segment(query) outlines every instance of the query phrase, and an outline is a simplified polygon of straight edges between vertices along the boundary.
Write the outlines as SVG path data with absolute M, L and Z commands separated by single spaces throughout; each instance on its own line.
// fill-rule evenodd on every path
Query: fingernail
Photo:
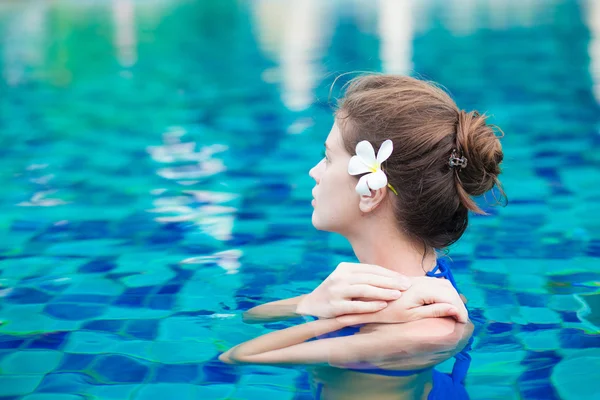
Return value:
M 388 303 L 386 302 L 378 302 L 377 305 L 377 307 L 382 308 L 386 307 Z
M 396 298 L 400 298 L 402 294 L 402 292 L 398 290 L 397 290 L 392 293 L 392 297 L 398 299 Z

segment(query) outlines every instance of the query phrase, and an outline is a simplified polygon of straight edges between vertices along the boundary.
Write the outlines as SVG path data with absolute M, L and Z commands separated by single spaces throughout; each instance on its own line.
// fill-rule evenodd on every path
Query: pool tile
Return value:
M 517 292 L 515 295 L 520 306 L 524 306 L 533 307 L 539 307 L 544 308 L 547 306 L 549 299 L 549 295 L 526 293 Z
M 224 399 L 230 399 L 235 389 L 235 386 L 230 384 L 207 384 L 197 386 L 197 394 L 198 398 L 205 399 L 213 399 L 217 400 Z
M 551 375 L 551 382 L 556 389 L 561 399 L 568 400 L 592 400 L 597 398 L 597 386 L 590 383 L 590 375 L 582 373 L 573 373 L 579 371 L 600 371 L 600 357 L 596 356 L 581 356 L 579 357 L 567 358 L 559 362 L 554 368 Z
M 561 319 L 559 314 L 549 309 L 540 307 L 531 307 L 521 306 L 519 309 L 519 314 L 513 317 L 513 321 L 517 323 L 523 324 L 527 324 L 531 323 L 536 324 L 557 324 L 561 322 Z
M 94 294 L 110 296 L 118 296 L 124 291 L 124 287 L 114 281 L 97 276 L 84 275 L 82 276 L 77 276 L 69 287 L 64 290 L 63 294 Z
M 120 253 L 120 246 L 124 242 L 116 239 L 93 239 L 91 240 L 81 240 L 54 244 L 46 249 L 47 253 L 51 255 L 70 256 L 82 256 L 86 257 L 114 255 L 115 256 Z
M 199 375 L 199 366 L 196 364 L 161 364 L 156 367 L 155 376 L 154 374 L 153 382 L 172 383 L 191 383 L 195 382 Z
M 24 375 L 33 374 L 42 375 L 55 369 L 59 364 L 62 358 L 63 354 L 62 352 L 47 350 L 30 350 L 28 351 L 19 351 L 9 355 L 1 360 L 0 365 L 0 369 L 3 374 L 14 375 Z
M 161 320 L 159 330 L 159 334 L 158 339 L 163 341 L 182 340 L 192 340 L 205 337 L 210 337 L 211 330 L 203 325 L 207 323 L 198 318 L 192 317 L 174 317 L 176 316 Z
M 560 317 L 563 322 L 563 326 L 566 327 L 564 324 L 567 323 L 581 323 L 582 321 L 582 317 L 581 319 L 577 312 L 559 312 Z
M 175 277 L 175 273 L 171 269 L 162 267 L 164 268 L 156 268 L 152 269 L 140 274 L 135 274 L 127 277 L 121 280 L 126 286 L 131 288 L 153 286 L 159 285 L 163 285 Z
M 498 307 L 490 307 L 484 310 L 484 314 L 486 319 L 490 321 L 504 323 L 513 323 L 514 315 L 518 312 L 518 308 L 514 306 L 502 306 Z M 470 315 L 472 312 L 470 310 Z
M 169 398 L 185 400 L 196 400 L 200 398 L 208 398 L 206 397 L 201 397 L 198 387 L 194 385 L 181 383 L 156 383 L 152 384 L 147 384 L 142 386 L 138 392 L 134 395 L 133 400 L 146 400 L 165 399 Z
M 117 298 L 114 303 L 117 306 L 131 308 L 144 308 L 147 302 L 148 296 L 144 295 L 137 295 L 123 294 Z
M 183 285 L 181 284 L 168 284 L 161 287 L 161 289 L 156 293 L 159 294 L 175 294 L 179 292 Z
M 494 352 L 476 352 L 472 353 L 472 361 L 469 374 L 476 375 L 506 375 L 517 376 L 525 369 L 521 364 L 527 353 L 524 351 L 520 350 L 518 351 Z
M 160 320 L 152 319 L 144 320 L 143 318 L 138 320 L 133 320 L 128 323 L 126 328 L 124 332 L 125 333 L 137 339 L 146 340 L 153 340 L 157 337 Z
M 81 266 L 78 271 L 80 273 L 103 273 L 108 272 L 113 270 L 117 267 L 112 259 L 108 259 L 110 260 L 100 258 L 95 260 L 90 261 Z
M 208 361 L 203 364 L 202 368 L 204 383 L 223 383 L 232 384 L 238 382 L 240 378 L 240 370 L 231 365 L 222 363 L 222 362 L 215 358 L 211 359 L 213 360 Z
M 536 400 L 540 399 L 549 400 L 561 400 L 556 391 L 554 387 L 547 381 L 535 382 L 531 382 L 527 381 L 519 382 L 519 389 L 520 395 L 522 400 Z
M 596 348 L 600 347 L 600 335 L 588 334 L 582 330 L 578 329 L 572 329 L 562 329 L 559 334 L 560 343 L 562 348 Z
M 119 336 L 112 334 L 100 332 L 78 331 L 71 334 L 64 349 L 66 352 L 86 354 L 86 353 L 95 354 L 102 354 L 109 348 L 115 344 L 115 342 L 121 340 Z
M 506 290 L 494 289 L 486 289 L 485 292 L 485 304 L 489 307 L 496 307 L 500 306 L 504 307 L 509 306 L 516 306 L 517 302 L 515 297 L 513 293 L 507 293 Z
M 159 295 L 149 296 L 147 303 L 147 307 L 151 309 L 162 310 L 173 310 L 176 303 L 176 297 L 172 295 L 166 295 L 162 294 L 164 295 Z
M 244 386 L 239 388 L 235 391 L 233 395 L 233 399 L 238 399 L 259 400 L 264 399 L 275 398 L 283 400 L 294 400 L 294 391 L 284 391 L 280 388 L 259 387 L 248 385 Z
M 493 351 L 502 352 L 511 352 L 518 351 L 522 349 L 522 344 L 512 335 L 505 334 L 501 336 L 497 335 L 491 335 L 479 336 L 479 339 L 476 345 L 473 346 L 473 349 L 484 352 L 489 352 Z
M 126 322 L 127 321 L 121 320 L 108 320 L 97 319 L 86 322 L 82 325 L 82 329 L 86 330 L 115 333 L 121 331 Z
M 503 289 L 507 287 L 508 279 L 508 275 L 500 273 L 487 271 L 481 271 L 473 270 L 473 280 L 481 285 L 489 285 L 494 287 L 498 287 Z
M 66 294 L 62 294 L 57 296 L 53 299 L 53 302 L 58 303 L 73 303 L 96 304 L 101 305 L 111 303 L 114 297 L 104 295 L 94 294 Z
M 32 313 L 34 314 L 23 313 L 23 314 L 7 317 L 2 316 L 3 324 L 0 324 L 0 333 L 16 335 L 36 334 L 40 332 L 53 331 L 55 324 L 55 320 L 47 316 L 40 313 Z M 15 307 L 11 307 L 11 311 L 15 310 Z
M 116 354 L 126 355 L 134 358 L 143 359 L 151 361 L 150 353 L 152 342 L 148 341 L 136 340 L 126 340 L 122 341 L 116 342 L 108 349 L 111 353 L 118 353 Z
M 497 384 L 499 385 L 491 385 L 486 382 L 473 384 L 467 383 L 466 387 L 471 400 L 522 400 L 518 392 L 516 392 L 514 388 L 509 385 Z
M 486 331 L 490 334 L 494 335 L 495 334 L 501 334 L 505 333 L 510 332 L 514 329 L 514 324 L 502 323 L 496 322 L 492 322 L 494 323 L 491 323 L 487 326 Z
M 299 372 L 295 370 L 289 370 L 282 368 L 278 368 L 283 371 L 264 372 L 266 371 L 261 368 L 257 368 L 249 371 L 242 376 L 239 381 L 238 387 L 251 386 L 258 387 L 262 387 L 274 389 L 294 392 L 296 388 L 296 381 L 299 375 Z
M 94 378 L 89 375 L 81 373 L 49 373 L 44 376 L 36 389 L 36 393 L 87 393 L 88 388 L 99 383 Z
M 180 340 L 176 341 L 157 341 L 151 342 L 149 356 L 155 361 L 170 364 L 201 363 L 211 359 L 217 354 L 217 351 L 211 343 L 205 343 L 201 342 Z
M 64 353 L 61 363 L 56 369 L 56 372 L 76 372 L 81 371 L 87 369 L 96 358 L 96 355 L 90 354 L 80 354 Z
M 59 319 L 75 321 L 86 320 L 100 316 L 104 313 L 106 306 L 102 305 L 66 303 L 49 303 L 44 309 L 45 313 L 55 318 Z
M 548 307 L 556 311 L 578 311 L 582 309 L 583 305 L 575 296 L 571 294 L 565 295 L 552 295 L 549 300 Z
M 96 396 L 96 399 L 101 400 L 119 400 L 130 399 L 136 392 L 140 390 L 140 385 L 136 383 L 137 384 L 119 385 L 98 385 L 90 386 L 85 393 L 92 394 L 90 395 Z
M 29 349 L 60 349 L 69 336 L 70 332 L 62 331 L 56 332 L 48 332 L 37 336 L 33 338 L 28 342 L 27 347 Z
M 143 309 L 132 307 L 121 307 L 111 306 L 113 307 L 108 307 L 106 311 L 103 316 L 106 319 L 124 319 L 128 320 L 135 319 L 144 319 L 163 318 L 170 315 L 175 311 L 169 310 Z
M 547 330 L 540 330 L 529 332 L 521 332 L 516 335 L 519 340 L 527 350 L 540 351 L 554 350 L 560 347 L 560 343 L 559 338 L 560 330 L 554 329 Z
M 94 221 L 88 220 L 90 221 L 81 221 L 74 229 L 77 235 L 77 239 L 99 239 L 110 236 L 111 232 L 110 226 L 110 222 L 101 220 Z
M 10 375 L 8 376 L 0 375 L 0 396 L 14 396 L 27 394 L 33 391 L 38 385 L 42 379 L 44 375 Z
M 37 393 L 35 394 L 31 394 L 26 396 L 21 399 L 23 400 L 85 400 L 85 397 L 71 394 L 63 393 Z
M 6 297 L 7 301 L 18 304 L 43 304 L 48 302 L 53 296 L 46 293 L 37 289 L 24 287 L 25 288 L 17 288 L 13 289 L 7 298 Z
M 0 349 L 16 349 L 20 347 L 28 338 L 29 337 L 14 335 L 8 335 L 0 334 Z
M 99 380 L 106 383 L 136 383 L 143 382 L 149 371 L 149 367 L 129 357 L 118 355 L 108 355 L 104 356 L 100 356 L 91 369 L 97 374 Z

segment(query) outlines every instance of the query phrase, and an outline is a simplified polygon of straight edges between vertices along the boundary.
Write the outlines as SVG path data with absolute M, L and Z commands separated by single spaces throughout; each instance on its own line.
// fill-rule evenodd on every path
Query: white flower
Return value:
M 368 174 L 361 177 L 356 187 L 356 191 L 361 195 L 370 195 L 370 190 L 375 190 L 386 187 L 388 184 L 387 176 L 381 169 L 381 164 L 389 158 L 393 150 L 393 142 L 389 139 L 383 142 L 376 156 L 374 149 L 370 142 L 366 141 L 359 142 L 356 147 L 356 155 L 350 159 L 348 167 L 348 174 L 353 175 Z

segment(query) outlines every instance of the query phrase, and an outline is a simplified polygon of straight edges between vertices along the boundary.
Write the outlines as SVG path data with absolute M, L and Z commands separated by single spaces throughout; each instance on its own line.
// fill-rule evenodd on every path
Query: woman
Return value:
M 377 307 L 379 311 L 349 314 L 340 311 L 340 306 L 327 310 L 327 303 L 322 303 L 324 318 L 264 335 L 235 347 L 219 357 L 225 362 L 280 365 L 303 364 L 310 366 L 318 399 L 332 399 L 467 398 L 463 383 L 469 359 L 463 351 L 472 332 L 456 293 L 454 280 L 445 261 L 435 255 L 459 239 L 467 227 L 468 212 L 483 213 L 471 197 L 481 195 L 499 184 L 498 177 L 503 154 L 494 130 L 478 112 L 462 112 L 447 94 L 432 84 L 408 77 L 384 75 L 370 75 L 356 78 L 349 85 L 335 115 L 335 122 L 325 143 L 325 157 L 309 173 L 315 181 L 312 223 L 318 229 L 340 233 L 348 239 L 361 265 L 353 265 L 346 275 L 345 301 L 358 300 L 362 307 Z M 317 314 L 319 293 L 278 303 L 301 314 Z M 440 373 L 432 367 L 453 355 L 458 358 L 450 376 Z M 402 295 L 384 305 L 372 300 L 387 297 L 405 289 Z M 398 273 L 409 278 L 411 286 L 400 280 L 391 285 Z M 380 266 L 389 272 L 387 276 L 374 266 Z M 249 314 L 260 315 L 260 309 Z

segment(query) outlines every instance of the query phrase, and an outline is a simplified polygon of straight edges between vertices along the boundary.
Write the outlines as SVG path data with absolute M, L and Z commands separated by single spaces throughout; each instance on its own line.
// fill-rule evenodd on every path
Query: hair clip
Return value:
M 457 150 L 453 149 L 452 153 L 449 159 L 449 166 L 453 168 L 458 167 L 462 169 L 466 167 L 467 165 L 467 159 L 463 156 L 459 158 L 457 154 Z

